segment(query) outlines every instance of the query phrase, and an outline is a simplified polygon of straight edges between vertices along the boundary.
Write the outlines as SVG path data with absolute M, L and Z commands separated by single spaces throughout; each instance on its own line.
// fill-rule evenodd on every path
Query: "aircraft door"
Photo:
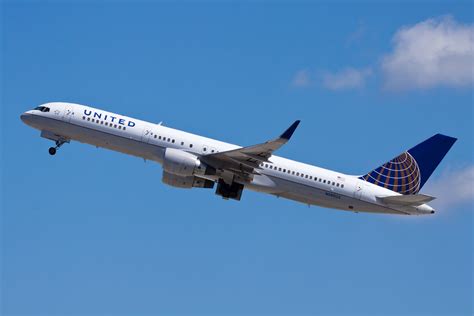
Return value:
M 209 146 L 205 144 L 203 144 L 201 148 L 201 153 L 205 155 L 209 153 Z
M 71 120 L 74 116 L 74 111 L 73 106 L 69 104 L 65 104 L 64 107 L 63 111 L 62 120 L 66 122 L 70 122 Z
M 357 181 L 355 185 L 354 194 L 354 198 L 358 199 L 362 199 L 363 185 L 361 181 Z
M 208 146 L 209 145 L 203 144 L 205 145 L 202 145 L 201 149 L 201 153 L 205 155 L 206 154 L 212 154 L 217 152 L 216 148 Z
M 150 138 L 152 138 L 154 134 L 153 130 L 151 126 L 147 125 L 148 126 L 145 126 L 143 130 L 142 137 L 141 141 L 147 143 L 151 142 L 150 141 Z

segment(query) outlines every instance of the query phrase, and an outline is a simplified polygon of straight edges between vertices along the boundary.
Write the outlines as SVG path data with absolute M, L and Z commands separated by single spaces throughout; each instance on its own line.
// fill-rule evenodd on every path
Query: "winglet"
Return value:
M 289 140 L 293 134 L 300 122 L 300 120 L 296 120 L 283 134 L 281 134 L 280 138 L 287 140 Z

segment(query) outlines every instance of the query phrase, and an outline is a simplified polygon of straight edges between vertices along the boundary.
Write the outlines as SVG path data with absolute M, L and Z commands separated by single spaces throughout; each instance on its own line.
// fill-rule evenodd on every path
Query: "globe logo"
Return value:
M 418 165 L 415 159 L 407 152 L 405 152 L 388 162 L 368 173 L 368 174 L 359 178 L 363 180 L 405 195 L 418 193 L 420 189 L 421 177 Z

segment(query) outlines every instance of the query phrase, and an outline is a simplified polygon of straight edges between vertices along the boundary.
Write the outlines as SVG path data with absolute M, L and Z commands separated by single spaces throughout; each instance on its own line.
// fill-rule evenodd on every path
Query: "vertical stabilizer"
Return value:
M 365 175 L 359 178 L 366 181 L 402 194 L 414 194 L 418 193 L 457 139 L 440 134 L 437 134 L 412 148 Z

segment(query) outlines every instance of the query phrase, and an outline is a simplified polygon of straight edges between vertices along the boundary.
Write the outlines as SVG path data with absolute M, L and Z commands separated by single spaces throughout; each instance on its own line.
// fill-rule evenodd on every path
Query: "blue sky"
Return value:
M 2 3 L 2 110 L 1 313 L 5 315 L 315 315 L 464 315 L 472 313 L 473 137 L 473 100 L 472 3 L 450 1 L 407 3 L 294 3 L 204 2 L 195 3 L 147 2 L 142 3 L 9 1 Z M 161 184 L 161 166 L 135 158 L 77 143 L 66 144 L 54 158 L 46 154 L 50 143 L 19 120 L 20 113 L 47 101 L 67 101 L 81 103 L 242 145 L 255 144 L 280 134 L 295 118 L 303 121 L 290 142 L 279 151 L 279 155 L 351 174 L 363 174 L 437 132 L 460 138 L 422 191 L 436 194 L 438 213 L 431 217 L 403 217 L 348 213 L 304 205 L 245 190 L 241 202 L 225 201 L 206 190 L 178 190 Z

